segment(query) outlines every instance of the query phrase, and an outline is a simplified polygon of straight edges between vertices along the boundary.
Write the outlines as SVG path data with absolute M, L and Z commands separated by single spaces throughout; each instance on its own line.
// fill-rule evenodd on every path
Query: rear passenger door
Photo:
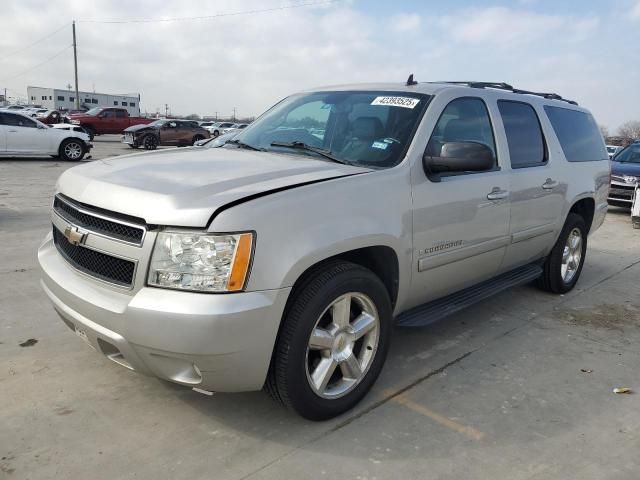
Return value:
M 437 157 L 441 155 L 443 145 L 458 142 L 470 142 L 481 143 L 490 148 L 496 160 L 493 168 L 487 171 L 465 172 L 441 176 L 439 181 L 433 181 L 426 176 L 421 164 L 415 166 L 412 173 L 414 262 L 415 266 L 411 289 L 411 306 L 443 296 L 495 276 L 504 256 L 509 240 L 509 172 L 501 169 L 501 161 L 497 158 L 495 136 L 488 108 L 484 100 L 478 97 L 455 98 L 455 94 L 440 94 L 429 108 L 440 110 L 439 118 L 432 132 L 425 151 L 428 156 Z
M 563 167 L 550 159 L 548 145 L 542 129 L 540 118 L 544 118 L 542 109 L 538 110 L 528 102 L 500 99 L 497 104 L 507 143 L 510 168 L 511 211 L 510 216 L 510 234 L 511 240 L 501 270 L 509 270 L 533 261 L 545 255 L 552 244 L 557 230 L 563 225 L 559 221 L 563 210 L 567 188 L 566 179 L 560 177 Z

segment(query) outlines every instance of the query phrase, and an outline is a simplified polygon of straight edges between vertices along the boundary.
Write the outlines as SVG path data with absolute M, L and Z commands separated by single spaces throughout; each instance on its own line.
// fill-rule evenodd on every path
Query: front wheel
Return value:
M 213 134 L 211 135 L 215 138 L 217 138 L 220 134 L 221 133 L 217 130 L 214 130 Z
M 149 135 L 145 136 L 142 143 L 145 150 L 154 150 L 157 148 L 158 144 L 158 139 L 154 136 L 156 135 Z
M 349 262 L 335 262 L 316 270 L 292 293 L 275 348 L 266 388 L 272 396 L 307 419 L 322 420 L 336 416 L 354 407 L 366 394 L 377 378 L 383 366 L 389 346 L 391 332 L 392 310 L 388 292 L 379 278 L 368 269 Z
M 72 139 L 67 139 L 62 142 L 59 150 L 60 158 L 66 161 L 80 161 L 84 157 L 85 153 L 85 147 L 84 143 L 80 140 L 75 139 L 71 138 Z
M 585 222 L 582 216 L 574 213 L 570 213 L 557 241 L 543 266 L 543 273 L 538 280 L 538 286 L 542 289 L 554 293 L 566 293 L 574 288 L 580 276 L 586 256 L 587 242 L 587 231 Z

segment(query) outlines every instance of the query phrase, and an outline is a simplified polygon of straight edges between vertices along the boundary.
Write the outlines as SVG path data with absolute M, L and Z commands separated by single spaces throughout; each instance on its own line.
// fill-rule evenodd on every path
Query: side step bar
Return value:
M 489 280 L 436 300 L 424 304 L 402 313 L 396 317 L 396 325 L 403 327 L 422 327 L 438 321 L 444 318 L 507 289 L 527 283 L 539 277 L 542 273 L 542 268 L 536 264 L 530 264 L 511 271 Z

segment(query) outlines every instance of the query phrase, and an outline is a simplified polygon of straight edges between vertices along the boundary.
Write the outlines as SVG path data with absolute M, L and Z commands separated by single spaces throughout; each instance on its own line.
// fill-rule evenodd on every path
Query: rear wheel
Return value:
M 66 161 L 80 161 L 84 157 L 85 153 L 85 146 L 82 141 L 77 139 L 72 138 L 70 139 L 66 139 L 61 143 L 59 151 L 60 158 Z
M 146 135 L 143 140 L 142 143 L 144 149 L 149 150 L 154 150 L 157 148 L 158 144 L 158 140 L 155 135 Z
M 543 274 L 538 280 L 538 286 L 542 289 L 554 293 L 565 293 L 573 289 L 577 282 L 582 270 L 586 256 L 587 242 L 587 231 L 585 222 L 582 216 L 570 212 L 559 237 L 543 266 Z
M 214 130 L 213 134 L 211 135 L 215 138 L 219 136 L 220 134 L 219 130 Z
M 390 341 L 392 309 L 388 293 L 380 279 L 368 269 L 348 262 L 335 262 L 314 271 L 294 293 L 287 310 L 275 348 L 266 388 L 273 397 L 306 418 L 313 420 L 322 420 L 336 416 L 354 407 L 365 395 L 378 377 L 384 363 Z

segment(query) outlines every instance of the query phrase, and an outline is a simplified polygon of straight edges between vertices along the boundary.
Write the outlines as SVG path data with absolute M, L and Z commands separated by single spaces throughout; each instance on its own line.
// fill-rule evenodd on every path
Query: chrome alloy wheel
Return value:
M 378 346 L 380 321 L 378 312 L 372 300 L 363 293 L 350 292 L 335 299 L 319 317 L 310 335 L 306 355 L 306 371 L 309 384 L 317 395 L 326 399 L 334 399 L 345 395 L 354 389 L 366 375 L 375 357 Z
M 82 156 L 83 150 L 83 146 L 76 142 L 68 142 L 64 147 L 64 152 L 66 157 L 72 160 L 77 160 Z
M 570 233 L 565 244 L 562 255 L 561 274 L 564 283 L 566 284 L 570 283 L 576 274 L 579 268 L 582 256 L 582 235 L 580 229 L 574 228 Z

